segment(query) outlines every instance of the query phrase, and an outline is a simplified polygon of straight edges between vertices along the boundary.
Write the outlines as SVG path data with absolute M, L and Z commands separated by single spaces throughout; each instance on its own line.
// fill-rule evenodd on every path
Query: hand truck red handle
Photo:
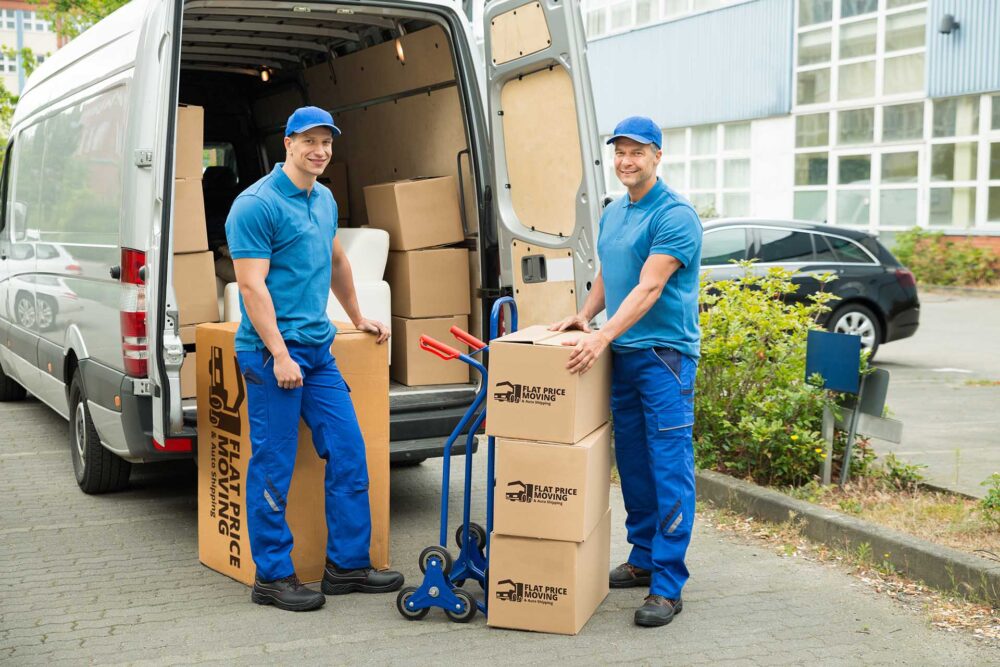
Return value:
M 426 335 L 421 335 L 419 341 L 419 347 L 424 350 L 428 351 L 445 360 L 451 360 L 461 357 L 461 352 Z
M 476 350 L 485 348 L 487 345 L 482 341 L 456 326 L 451 326 L 450 331 L 456 339 Z

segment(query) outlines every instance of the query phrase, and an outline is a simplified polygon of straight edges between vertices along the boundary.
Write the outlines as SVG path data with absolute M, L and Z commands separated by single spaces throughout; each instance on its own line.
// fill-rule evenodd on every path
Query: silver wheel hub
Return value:
M 876 330 L 875 323 L 866 315 L 860 312 L 854 311 L 846 313 L 838 319 L 834 327 L 835 333 L 841 333 L 860 336 L 863 349 L 870 349 L 874 347 L 876 340 Z
M 34 326 L 36 314 L 34 306 L 28 299 L 23 298 L 17 302 L 17 318 L 19 323 L 23 326 L 29 328 Z
M 86 418 L 86 413 L 82 399 L 77 405 L 74 416 L 74 442 L 82 466 L 84 462 L 84 451 L 87 427 Z
M 44 329 L 49 327 L 53 323 L 54 315 L 51 305 L 40 299 L 36 307 L 36 315 L 39 328 Z

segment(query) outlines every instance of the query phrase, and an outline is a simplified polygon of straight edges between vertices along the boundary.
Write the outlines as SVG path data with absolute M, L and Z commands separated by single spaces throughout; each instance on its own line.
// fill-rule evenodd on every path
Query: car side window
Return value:
M 58 251 L 50 244 L 38 243 L 36 250 L 36 255 L 38 259 L 50 259 L 57 258 L 59 255 Z
M 804 232 L 789 230 L 759 228 L 760 248 L 755 257 L 762 263 L 787 262 L 807 262 L 813 260 L 813 254 L 812 235 Z
M 829 242 L 831 238 L 824 235 L 814 234 L 813 238 L 815 250 L 815 261 L 820 262 L 836 262 L 840 261 L 837 254 Z
M 839 262 L 850 263 L 857 263 L 872 264 L 872 259 L 859 245 L 848 239 L 840 237 L 830 236 L 828 240 L 836 254 Z
M 735 228 L 725 228 L 706 232 L 703 238 L 702 249 L 702 266 L 725 265 L 733 261 L 746 260 L 746 232 L 744 228 L 737 227 Z

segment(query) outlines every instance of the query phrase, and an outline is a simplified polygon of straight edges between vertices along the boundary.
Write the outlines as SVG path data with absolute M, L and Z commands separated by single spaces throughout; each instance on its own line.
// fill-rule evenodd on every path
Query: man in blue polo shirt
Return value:
M 694 465 L 692 440 L 694 385 L 699 351 L 698 300 L 702 223 L 690 203 L 664 184 L 655 174 L 662 155 L 660 127 L 646 117 L 630 117 L 619 123 L 608 143 L 615 145 L 614 171 L 629 193 L 606 207 L 600 222 L 598 249 L 601 268 L 581 312 L 551 327 L 556 330 L 579 329 L 590 332 L 589 322 L 606 307 L 608 322 L 594 335 L 578 341 L 567 366 L 573 372 L 586 372 L 610 344 L 613 357 L 612 406 L 616 459 L 627 513 L 626 528 L 632 550 L 627 562 L 612 570 L 609 578 L 611 587 L 649 586 L 649 594 L 634 615 L 637 626 L 664 626 L 682 611 L 681 591 L 689 576 L 685 561 L 695 510 Z
M 338 206 L 329 189 L 315 181 L 331 160 L 333 136 L 341 134 L 329 113 L 313 106 L 297 109 L 288 119 L 285 138 L 286 160 L 238 196 L 227 219 L 226 232 L 240 290 L 242 319 L 235 340 L 238 361 L 246 382 L 252 446 L 246 481 L 247 526 L 256 573 L 251 600 L 294 612 L 316 609 L 325 604 L 324 594 L 395 591 L 404 583 L 400 573 L 375 571 L 370 565 L 369 546 L 371 529 L 365 447 L 348 389 L 329 350 L 336 332 L 325 312 L 331 288 L 357 329 L 375 334 L 380 345 L 390 337 L 385 324 L 364 318 L 357 303 L 350 265 L 336 235 Z M 327 563 L 320 593 L 304 587 L 296 577 L 291 558 L 293 539 L 285 518 L 285 505 L 296 458 L 300 415 L 311 429 L 317 454 L 325 460 L 325 508 L 328 530 Z

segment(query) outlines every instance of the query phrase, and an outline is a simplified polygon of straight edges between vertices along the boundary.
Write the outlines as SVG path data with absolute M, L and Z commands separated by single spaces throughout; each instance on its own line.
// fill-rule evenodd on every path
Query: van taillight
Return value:
M 916 286 L 916 282 L 914 274 L 910 270 L 903 268 L 895 269 L 895 275 L 900 286 L 904 288 L 911 288 Z
M 122 337 L 122 346 L 124 365 L 127 374 L 133 377 L 148 377 L 148 352 L 146 322 L 145 284 L 140 276 L 141 270 L 145 263 L 145 252 L 123 248 L 121 254 L 121 301 L 120 310 Z

